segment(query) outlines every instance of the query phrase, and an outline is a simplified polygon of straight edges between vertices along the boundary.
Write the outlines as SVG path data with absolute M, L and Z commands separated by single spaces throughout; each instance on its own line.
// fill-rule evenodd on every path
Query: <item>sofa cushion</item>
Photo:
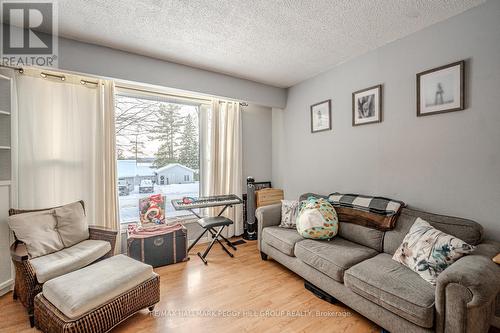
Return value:
M 456 237 L 471 245 L 476 245 L 481 242 L 483 234 L 483 229 L 481 225 L 474 221 L 461 218 L 439 215 L 406 208 L 403 208 L 394 229 L 389 231 L 385 232 L 383 245 L 385 254 L 386 253 L 393 255 L 403 241 L 409 230 L 416 220 L 419 217 L 428 222 L 438 230 Z
M 117 255 L 84 268 L 53 279 L 44 284 L 42 292 L 44 297 L 69 318 L 74 320 L 94 309 L 106 303 L 110 300 L 126 292 L 154 276 L 152 267 L 130 258 L 124 255 Z
M 26 213 L 13 215 L 8 218 L 8 223 L 10 228 L 14 233 L 17 239 L 25 243 L 29 256 L 33 258 L 49 254 L 53 252 L 58 251 L 64 248 L 64 245 L 58 232 L 56 227 L 57 223 L 53 210 L 46 210 L 42 211 Z
M 434 317 L 435 287 L 424 280 L 416 273 L 393 260 L 389 254 L 383 253 L 355 265 L 346 271 L 344 277 L 344 282 L 346 286 L 356 293 L 417 325 L 428 328 L 433 326 Z
M 61 237 L 63 243 L 65 247 L 69 247 L 89 238 L 89 231 L 84 209 L 81 202 L 77 202 L 69 204 L 54 209 L 54 214 L 57 220 L 57 230 Z
M 345 271 L 354 265 L 362 261 L 372 257 L 379 253 L 372 249 L 349 241 L 339 237 L 337 237 L 329 241 L 306 240 L 296 243 L 295 248 L 295 254 L 297 258 L 335 280 L 343 283 Z
M 33 267 L 35 271 L 37 279 L 39 283 L 44 283 L 49 280 L 81 268 L 90 264 L 103 256 L 111 250 L 111 246 L 109 242 L 100 240 L 85 240 L 71 247 L 63 249 L 57 252 L 35 258 L 30 260 L 30 263 Z
M 381 253 L 383 249 L 383 244 L 384 232 L 379 230 L 351 223 L 340 222 L 339 231 L 339 235 L 343 238 L 351 241 L 371 248 Z
M 288 229 L 274 226 L 263 228 L 262 235 L 262 240 L 271 246 L 275 248 L 285 254 L 289 256 L 295 256 L 294 251 L 295 244 L 300 241 L 304 240 L 298 233 L 295 229 Z

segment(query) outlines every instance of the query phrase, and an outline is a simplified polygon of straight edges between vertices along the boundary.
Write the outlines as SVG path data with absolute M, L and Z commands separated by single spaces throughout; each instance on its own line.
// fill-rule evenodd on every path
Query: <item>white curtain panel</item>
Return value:
M 242 167 L 241 110 L 238 102 L 214 100 L 211 106 L 202 105 L 200 109 L 200 128 L 201 192 L 203 196 L 235 194 L 241 197 L 242 193 Z M 227 237 L 243 234 L 242 205 L 237 205 L 226 210 L 224 215 L 234 221 L 234 225 L 227 229 Z M 209 216 L 217 215 L 221 208 L 208 209 Z
M 112 82 L 100 81 L 96 84 L 82 85 L 78 83 L 70 83 L 50 78 L 44 79 L 36 75 L 18 74 L 17 79 L 18 109 L 18 202 L 20 208 L 42 208 L 55 206 L 84 199 L 89 224 L 104 226 L 115 229 L 119 227 L 117 215 L 115 139 L 114 134 L 114 87 Z
M 115 86 L 113 81 L 103 80 L 99 80 L 99 103 L 97 127 L 97 136 L 99 140 L 96 150 L 96 161 L 95 165 L 96 171 L 96 176 L 94 180 L 95 186 L 95 220 L 97 225 L 106 227 L 107 229 L 120 230 L 118 211 L 117 178 L 116 134 L 115 123 Z M 117 245 L 114 250 L 120 249 L 119 242 L 121 237 L 117 237 Z

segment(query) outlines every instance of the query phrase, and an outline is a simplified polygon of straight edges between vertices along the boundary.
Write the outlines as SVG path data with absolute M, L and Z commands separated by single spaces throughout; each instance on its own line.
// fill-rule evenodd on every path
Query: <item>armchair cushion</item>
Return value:
M 68 273 L 84 267 L 90 264 L 103 256 L 111 250 L 111 246 L 109 242 L 100 240 L 85 240 L 75 245 L 57 252 L 31 259 L 30 262 L 35 271 L 36 277 L 39 283 L 43 283 L 54 278 Z
M 17 239 L 25 243 L 28 252 L 31 258 L 42 256 L 58 251 L 64 248 L 64 245 L 58 232 L 56 227 L 57 223 L 53 210 L 44 210 L 35 212 L 13 215 L 8 218 L 8 222 L 9 226 L 14 233 Z
M 89 238 L 89 231 L 84 209 L 81 202 L 74 202 L 54 209 L 54 214 L 57 220 L 57 230 L 61 237 L 63 243 L 65 247 L 70 247 Z

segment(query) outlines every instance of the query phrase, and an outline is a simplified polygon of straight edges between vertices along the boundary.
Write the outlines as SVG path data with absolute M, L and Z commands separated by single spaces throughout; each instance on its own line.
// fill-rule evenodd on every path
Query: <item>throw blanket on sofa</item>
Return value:
M 336 209 L 340 222 L 352 223 L 384 231 L 393 229 L 401 210 L 405 205 L 403 202 L 381 197 L 374 197 L 355 194 L 347 194 L 333 193 L 328 196 L 328 200 Z

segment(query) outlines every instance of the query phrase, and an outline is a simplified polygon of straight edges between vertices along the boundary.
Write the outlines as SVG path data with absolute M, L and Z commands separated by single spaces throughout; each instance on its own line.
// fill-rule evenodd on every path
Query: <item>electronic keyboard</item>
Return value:
M 175 210 L 190 210 L 198 208 L 203 208 L 221 206 L 227 206 L 244 203 L 237 195 L 231 194 L 229 195 L 222 195 L 203 197 L 195 198 L 193 202 L 188 203 L 184 203 L 182 199 L 176 199 L 170 200 Z

